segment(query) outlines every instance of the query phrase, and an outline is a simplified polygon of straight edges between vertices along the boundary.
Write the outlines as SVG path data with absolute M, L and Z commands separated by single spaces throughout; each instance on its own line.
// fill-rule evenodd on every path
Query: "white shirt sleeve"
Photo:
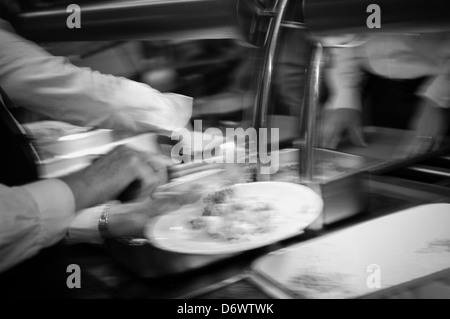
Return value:
M 0 184 L 0 272 L 1 272 L 34 255 L 41 249 L 52 245 L 64 238 L 67 228 L 74 216 L 75 204 L 73 194 L 68 185 L 59 180 L 45 180 L 19 187 L 7 187 Z
M 133 81 L 125 78 L 102 74 L 89 68 L 80 68 L 73 65 L 65 58 L 53 56 L 35 44 L 22 38 L 16 34 L 5 29 L 0 29 L 0 84 L 15 103 L 51 118 L 82 126 L 89 126 L 136 131 L 161 130 L 169 132 L 177 128 L 184 127 L 190 119 L 192 110 L 192 98 L 181 95 L 168 93 L 162 93 L 145 84 Z

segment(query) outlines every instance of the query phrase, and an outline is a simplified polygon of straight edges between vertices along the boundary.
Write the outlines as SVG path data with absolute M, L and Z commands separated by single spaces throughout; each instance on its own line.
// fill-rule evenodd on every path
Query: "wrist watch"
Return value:
M 106 203 L 102 205 L 102 211 L 99 219 L 98 228 L 100 236 L 104 239 L 111 238 L 113 238 L 112 237 L 109 232 L 108 225 L 108 217 L 111 205 L 111 203 Z

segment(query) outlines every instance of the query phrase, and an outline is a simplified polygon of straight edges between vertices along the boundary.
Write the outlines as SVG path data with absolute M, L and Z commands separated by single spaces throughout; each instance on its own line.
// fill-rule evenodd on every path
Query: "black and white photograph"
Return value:
M 154 310 L 174 317 L 287 316 L 306 299 L 450 299 L 450 5 L 448 0 L 0 0 L 0 295 L 2 300 L 109 299 L 146 299 Z

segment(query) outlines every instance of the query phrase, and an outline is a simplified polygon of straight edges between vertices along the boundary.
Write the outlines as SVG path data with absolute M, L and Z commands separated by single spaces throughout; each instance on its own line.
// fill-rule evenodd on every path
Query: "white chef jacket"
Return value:
M 426 76 L 431 78 L 420 89 L 418 94 L 429 98 L 442 107 L 449 107 L 450 99 L 450 33 L 430 33 L 428 34 L 382 34 L 370 35 L 365 43 L 354 47 L 334 47 L 330 48 L 332 64 L 327 73 L 328 83 L 333 93 L 328 102 L 327 108 L 360 108 L 360 99 L 361 68 L 380 76 L 395 80 L 412 79 Z
M 78 125 L 137 131 L 153 129 L 169 131 L 185 126 L 190 118 L 192 107 L 192 99 L 181 95 L 159 92 L 146 85 L 123 78 L 105 75 L 87 68 L 79 68 L 72 65 L 65 58 L 53 56 L 35 44 L 19 37 L 5 21 L 0 20 L 0 84 L 15 103 L 52 118 Z M 19 187 L 7 187 L 0 184 L 0 272 L 5 270 L 34 255 L 41 249 L 57 242 L 65 237 L 70 226 L 69 241 L 101 242 L 97 229 L 100 212 L 98 208 L 91 208 L 78 213 L 76 218 L 74 198 L 71 189 L 61 180 L 46 180 Z

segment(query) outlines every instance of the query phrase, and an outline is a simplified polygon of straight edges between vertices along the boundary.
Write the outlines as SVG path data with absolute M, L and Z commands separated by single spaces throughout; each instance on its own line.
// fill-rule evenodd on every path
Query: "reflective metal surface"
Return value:
M 365 194 L 368 190 L 365 185 L 369 175 L 365 173 L 380 164 L 380 161 L 360 156 L 329 150 L 316 148 L 311 150 L 313 156 L 316 160 L 310 164 L 311 175 L 314 179 L 314 184 L 309 180 L 304 180 L 304 173 L 295 166 L 302 151 L 294 149 L 286 149 L 279 152 L 280 169 L 273 177 L 274 180 L 299 183 L 310 187 L 314 190 L 321 194 L 324 201 L 324 207 L 322 219 L 323 224 L 328 225 L 345 219 L 363 212 L 366 210 L 368 203 Z
M 398 158 L 392 155 L 398 152 L 399 147 L 407 141 L 411 131 L 383 127 L 367 126 L 363 129 L 364 138 L 368 145 L 365 147 L 361 147 L 345 142 L 338 148 L 338 151 L 375 159 L 380 160 L 380 164 L 371 171 L 371 173 L 378 174 L 385 174 L 401 168 L 407 167 L 427 160 L 438 161 L 442 155 L 450 153 L 450 140 L 445 140 L 439 149 L 415 156 L 407 158 Z M 448 167 L 449 163 L 445 162 L 439 167 Z
M 66 7 L 51 8 L 35 11 L 22 13 L 16 19 L 15 27 L 23 35 L 37 41 L 87 41 L 106 40 L 191 39 L 218 38 L 239 38 L 244 34 L 250 42 L 258 37 L 257 17 L 266 9 L 266 3 L 271 4 L 267 1 L 243 0 L 142 0 L 138 1 L 107 1 L 81 5 L 81 28 L 68 29 L 66 21 L 70 14 L 66 12 Z
M 276 53 L 277 44 L 282 20 L 288 0 L 281 0 L 278 5 L 274 13 L 274 18 L 270 26 L 268 34 L 268 40 L 265 45 L 264 51 L 265 51 L 263 64 L 259 80 L 255 104 L 253 126 L 258 132 L 260 128 L 267 128 L 267 123 L 268 109 L 270 94 L 270 89 L 272 81 L 274 64 L 274 57 Z M 268 180 L 268 175 L 259 174 L 261 173 L 260 167 L 258 167 L 257 174 L 257 181 Z M 260 141 L 260 145 L 267 145 L 267 141 Z M 268 136 L 260 136 L 261 139 Z M 261 165 L 260 160 L 257 165 Z
M 328 299 L 357 298 L 374 293 L 374 289 L 368 284 L 367 275 L 371 268 L 382 269 L 383 274 L 382 283 L 376 288 L 385 290 L 421 277 L 433 274 L 447 269 L 450 262 L 450 214 L 450 203 L 436 203 L 418 206 L 340 230 L 326 236 L 295 245 L 258 259 L 252 266 L 255 274 L 267 279 L 264 288 L 270 281 L 280 289 L 290 293 L 296 298 Z
M 317 124 L 316 117 L 317 117 L 319 101 L 320 81 L 321 68 L 323 63 L 323 49 L 320 43 L 317 43 L 313 48 L 311 55 L 309 66 L 306 73 L 307 75 L 307 82 L 305 88 L 304 100 L 301 113 L 301 118 L 305 119 L 302 123 L 300 130 L 299 172 L 301 179 L 306 182 L 313 182 L 314 174 L 314 165 L 315 161 L 314 154 L 314 142 L 317 132 L 316 128 Z

